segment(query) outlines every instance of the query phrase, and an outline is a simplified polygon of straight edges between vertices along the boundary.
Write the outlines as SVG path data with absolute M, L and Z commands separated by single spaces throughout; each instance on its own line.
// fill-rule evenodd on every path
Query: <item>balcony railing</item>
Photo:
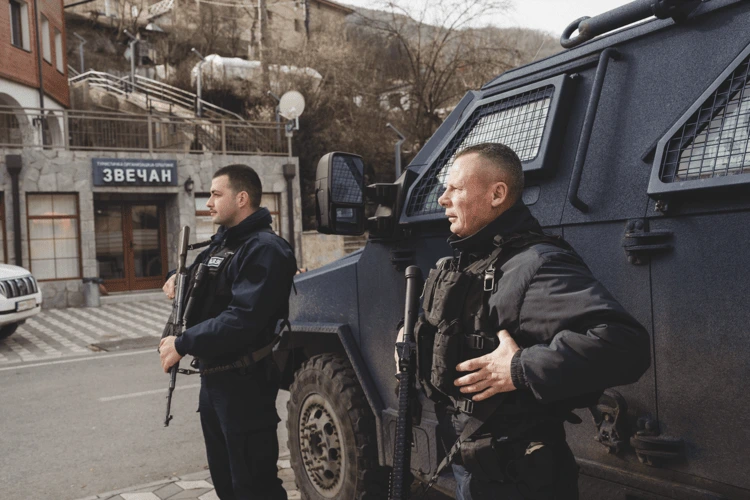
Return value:
M 13 148 L 37 147 L 50 149 L 149 152 L 238 154 L 251 155 L 287 155 L 287 145 L 280 126 L 274 122 L 256 122 L 227 119 L 182 118 L 171 116 L 145 115 L 69 110 L 43 110 L 35 108 L 16 108 L 0 106 L 0 147 Z

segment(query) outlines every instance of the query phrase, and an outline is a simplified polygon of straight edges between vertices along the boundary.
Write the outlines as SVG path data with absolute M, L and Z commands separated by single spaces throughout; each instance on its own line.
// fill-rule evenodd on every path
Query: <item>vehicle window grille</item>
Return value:
M 350 203 L 355 204 L 362 203 L 362 195 L 363 175 L 362 170 L 363 166 L 360 159 L 356 158 L 338 156 L 334 156 L 332 168 L 332 177 L 335 181 L 332 187 L 332 201 L 339 203 Z
M 538 156 L 552 99 L 555 89 L 554 85 L 549 85 L 486 104 L 477 108 L 426 173 L 412 192 L 407 210 L 408 216 L 425 215 L 444 211 L 437 201 L 443 192 L 447 176 L 456 154 L 466 147 L 487 142 L 504 144 L 513 149 L 523 163 L 534 159 Z
M 709 178 L 746 173 L 750 172 L 750 57 L 744 60 L 677 132 L 667 144 L 660 169 L 660 180 L 666 183 Z
M 28 286 L 29 294 L 32 294 L 38 292 L 37 288 L 36 283 L 33 277 L 28 277 L 24 279 L 27 282 Z
M 10 286 L 11 290 L 11 297 L 15 297 L 19 296 L 20 292 L 20 291 L 17 284 L 16 284 L 15 280 L 11 280 L 7 282 Z

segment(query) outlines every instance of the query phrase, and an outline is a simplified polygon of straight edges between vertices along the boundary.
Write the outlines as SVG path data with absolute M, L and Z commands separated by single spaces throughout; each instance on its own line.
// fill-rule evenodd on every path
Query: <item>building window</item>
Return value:
M 30 43 L 28 25 L 28 7 L 27 3 L 17 0 L 9 0 L 11 41 L 12 45 L 25 50 L 30 50 Z
M 195 194 L 196 222 L 194 242 L 202 242 L 211 238 L 219 228 L 219 224 L 214 224 L 212 220 L 206 204 L 210 196 L 209 194 Z M 279 205 L 279 195 L 275 193 L 262 193 L 261 207 L 266 207 L 271 214 L 272 218 L 271 228 L 278 234 L 280 234 Z
M 64 67 L 63 48 L 62 35 L 60 30 L 54 27 L 55 39 L 55 48 L 56 64 L 56 68 L 59 72 L 64 74 Z
M 302 32 L 303 30 L 303 24 L 302 20 L 298 19 L 294 19 L 294 26 L 295 32 Z
M 15 114 L 15 110 L 7 109 L 0 111 L 0 145 L 9 145 L 11 146 L 23 144 L 21 126 Z
M 280 230 L 279 211 L 280 202 L 279 201 L 279 195 L 275 193 L 263 193 L 261 201 L 261 207 L 266 207 L 270 211 L 272 218 L 272 222 L 271 226 L 275 233 L 279 235 L 281 234 Z
M 209 194 L 197 194 L 195 197 L 196 219 L 195 235 L 194 242 L 202 242 L 208 240 L 215 234 L 219 227 L 219 225 L 213 223 L 208 208 L 206 204 L 210 196 Z
M 7 263 L 7 248 L 6 237 L 5 218 L 5 214 L 4 193 L 0 192 L 0 237 L 2 240 L 0 243 L 0 262 Z
M 51 64 L 51 55 L 50 32 L 50 28 L 48 19 L 43 15 L 41 17 L 41 31 L 42 51 L 43 57 L 45 61 Z
M 55 194 L 27 193 L 28 230 L 30 269 L 37 280 L 71 279 L 80 277 L 80 248 L 78 199 L 77 194 Z

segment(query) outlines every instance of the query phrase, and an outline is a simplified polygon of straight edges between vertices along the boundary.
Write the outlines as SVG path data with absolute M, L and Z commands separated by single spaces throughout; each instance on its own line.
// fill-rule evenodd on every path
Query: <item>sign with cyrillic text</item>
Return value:
M 119 186 L 178 186 L 176 164 L 176 160 L 133 159 L 115 158 L 93 158 L 92 161 L 94 186 L 106 187 Z

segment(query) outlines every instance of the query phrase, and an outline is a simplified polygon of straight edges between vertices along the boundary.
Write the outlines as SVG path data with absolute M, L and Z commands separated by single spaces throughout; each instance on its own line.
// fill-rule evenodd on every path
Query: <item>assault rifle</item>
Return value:
M 190 231 L 189 226 L 184 226 L 180 232 L 179 241 L 178 266 L 176 275 L 175 294 L 172 307 L 172 312 L 163 333 L 162 338 L 172 335 L 179 337 L 184 332 L 186 321 L 194 304 L 205 276 L 207 268 L 206 264 L 199 264 L 186 305 L 185 300 L 188 293 L 189 277 L 186 264 L 187 252 L 191 248 L 188 243 Z M 179 361 L 169 369 L 170 380 L 167 397 L 166 414 L 164 425 L 168 426 L 173 417 L 171 413 L 171 402 L 176 383 L 176 373 L 189 374 L 199 373 L 193 370 L 179 368 Z
M 398 358 L 399 404 L 394 446 L 393 463 L 389 500 L 405 500 L 409 498 L 411 478 L 410 468 L 411 458 L 412 430 L 412 417 L 418 409 L 413 406 L 412 402 L 416 399 L 415 386 L 416 358 L 416 346 L 414 336 L 414 330 L 418 315 L 419 305 L 419 298 L 422 282 L 421 270 L 416 266 L 410 266 L 405 270 L 406 286 L 406 293 L 403 340 L 396 343 Z

